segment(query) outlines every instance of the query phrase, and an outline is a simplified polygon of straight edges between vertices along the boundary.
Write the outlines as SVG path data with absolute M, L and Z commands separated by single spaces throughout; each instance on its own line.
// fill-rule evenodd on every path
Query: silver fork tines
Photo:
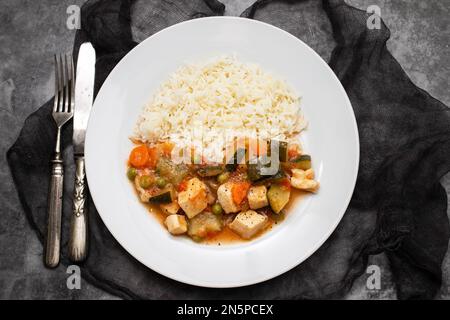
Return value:
M 52 115 L 55 121 L 57 128 L 57 133 L 54 158 L 51 162 L 52 166 L 51 178 L 48 199 L 48 223 L 45 262 L 46 266 L 51 267 L 55 267 L 59 264 L 60 252 L 61 216 L 62 210 L 63 180 L 64 170 L 60 147 L 62 126 L 73 117 L 74 95 L 74 70 L 73 61 L 71 55 L 66 54 L 64 55 L 55 55 L 55 90 L 54 105 Z
M 74 93 L 74 72 L 73 63 L 71 55 L 68 54 L 64 55 L 55 55 L 55 96 L 53 112 L 53 116 L 58 127 L 62 127 L 73 115 Z

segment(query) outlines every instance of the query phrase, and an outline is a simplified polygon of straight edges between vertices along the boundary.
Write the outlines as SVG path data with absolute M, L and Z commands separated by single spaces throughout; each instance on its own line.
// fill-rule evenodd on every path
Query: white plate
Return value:
M 96 98 L 89 123 L 86 141 L 86 158 L 87 176 L 92 197 L 103 221 L 116 239 L 132 256 L 151 269 L 170 278 L 189 284 L 210 287 L 234 287 L 248 285 L 264 281 L 280 275 L 301 263 L 320 247 L 333 231 L 341 219 L 349 203 L 356 181 L 359 158 L 359 142 L 356 122 L 350 102 L 340 82 L 325 62 L 307 45 L 287 32 L 270 25 L 249 19 L 230 17 L 213 17 L 192 20 L 175 25 L 161 31 L 142 42 L 122 59 L 107 78 Z M 241 61 L 258 63 L 264 69 L 286 80 L 302 97 L 302 109 L 310 126 L 301 138 L 306 149 L 313 157 L 313 165 L 321 185 L 320 192 L 296 203 L 284 222 L 252 242 L 222 246 L 211 246 L 198 244 L 188 239 L 171 236 L 141 204 L 126 177 L 126 160 L 133 144 L 128 140 L 140 111 L 160 84 L 165 79 L 182 64 L 213 57 L 223 54 L 236 54 Z

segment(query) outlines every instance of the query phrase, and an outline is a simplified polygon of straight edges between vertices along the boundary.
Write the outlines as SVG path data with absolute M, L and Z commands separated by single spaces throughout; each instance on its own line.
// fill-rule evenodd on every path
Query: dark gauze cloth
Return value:
M 450 112 L 447 107 L 413 84 L 385 46 L 390 34 L 383 22 L 380 29 L 369 29 L 365 25 L 369 14 L 345 4 L 343 0 L 275 1 L 262 0 L 255 3 L 241 15 L 268 22 L 287 30 L 313 47 L 325 58 L 330 58 L 329 63 L 345 87 L 354 109 L 359 128 L 361 156 L 357 185 L 350 205 L 340 225 L 322 247 L 301 265 L 278 277 L 260 284 L 235 289 L 212 289 L 196 287 L 176 282 L 151 271 L 131 257 L 113 238 L 102 222 L 93 204 L 89 202 L 90 224 L 90 256 L 82 266 L 83 277 L 95 285 L 123 298 L 171 299 L 176 298 L 256 298 L 268 299 L 301 298 L 338 298 L 347 292 L 356 278 L 365 271 L 368 255 L 386 252 L 390 262 L 399 298 L 433 298 L 441 284 L 441 264 L 446 251 L 449 237 L 446 193 L 438 181 L 450 168 Z M 184 20 L 206 16 L 223 15 L 224 6 L 216 0 L 140 1 L 123 0 L 96 0 L 87 2 L 82 9 L 82 28 L 77 34 L 74 49 L 75 57 L 81 41 L 90 40 L 97 51 L 96 78 L 96 92 L 117 62 L 140 41 L 163 28 Z M 7 157 L 21 201 L 29 221 L 43 243 L 45 233 L 49 163 L 55 141 L 55 127 L 51 114 L 51 100 L 27 118 L 19 137 L 9 151 Z M 64 199 L 62 263 L 69 264 L 67 257 L 68 216 L 71 211 L 73 180 L 73 160 L 71 154 L 72 126 L 67 126 L 63 132 L 62 144 L 65 148 L 66 173 Z

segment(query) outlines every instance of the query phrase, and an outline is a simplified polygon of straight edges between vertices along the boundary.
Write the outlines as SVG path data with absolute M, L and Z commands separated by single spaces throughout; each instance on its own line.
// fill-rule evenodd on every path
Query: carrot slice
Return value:
M 142 145 L 135 147 L 131 152 L 129 157 L 129 161 L 132 166 L 137 168 L 141 168 L 146 166 L 148 162 L 149 158 L 149 156 L 148 149 L 146 145 Z
M 237 182 L 232 185 L 232 189 L 231 189 L 233 201 L 237 204 L 241 204 L 247 195 L 247 193 L 249 189 L 251 184 L 248 182 L 243 181 L 245 182 Z

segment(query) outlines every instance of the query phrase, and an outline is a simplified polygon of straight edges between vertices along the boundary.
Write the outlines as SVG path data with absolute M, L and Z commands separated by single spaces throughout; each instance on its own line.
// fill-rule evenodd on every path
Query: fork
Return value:
M 74 103 L 74 70 L 73 61 L 71 55 L 66 54 L 64 55 L 55 55 L 55 90 L 54 105 L 52 115 L 57 127 L 56 143 L 54 157 L 51 161 L 52 165 L 51 176 L 48 199 L 48 213 L 47 236 L 45 259 L 45 266 L 53 268 L 59 264 L 60 254 L 61 221 L 62 207 L 64 169 L 60 146 L 61 142 L 61 128 L 73 117 Z

